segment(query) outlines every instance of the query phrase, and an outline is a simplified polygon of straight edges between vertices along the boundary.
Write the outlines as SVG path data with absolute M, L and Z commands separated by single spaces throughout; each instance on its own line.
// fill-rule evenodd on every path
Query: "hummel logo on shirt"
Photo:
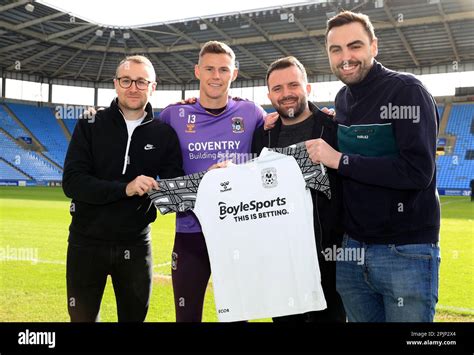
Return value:
M 229 188 L 230 181 L 226 181 L 221 183 L 220 182 L 220 186 L 223 188 L 219 191 L 222 192 L 232 191 L 232 188 Z
M 157 148 L 155 146 L 151 144 L 147 144 L 144 148 L 144 150 L 148 150 L 146 151 L 155 149 Z

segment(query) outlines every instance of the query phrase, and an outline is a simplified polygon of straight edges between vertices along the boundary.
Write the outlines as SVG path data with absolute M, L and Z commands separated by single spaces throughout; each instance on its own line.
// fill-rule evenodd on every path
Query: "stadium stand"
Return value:
M 2 179 L 9 180 L 29 180 L 29 177 L 16 169 L 9 164 L 7 162 L 0 158 L 0 176 Z
M 452 153 L 438 157 L 437 161 L 438 173 L 438 188 L 447 189 L 468 189 L 474 167 L 474 132 L 474 104 L 462 104 L 454 103 L 452 107 L 445 132 L 445 134 L 456 138 Z M 63 168 L 68 141 L 54 115 L 52 108 L 42 107 L 16 103 L 7 103 L 8 108 L 12 111 L 40 142 L 47 149 L 42 153 Z M 57 181 L 61 180 L 61 170 L 36 153 L 24 149 L 4 133 L 0 132 L 0 144 L 2 148 L 0 158 L 6 160 L 0 162 L 0 180 L 30 179 L 25 174 L 30 175 L 32 179 Z M 0 105 L 0 127 L 15 139 L 32 136 L 11 117 L 6 109 Z M 72 135 L 77 119 L 64 119 L 63 122 Z M 442 104 L 438 104 L 438 111 L 441 117 L 446 107 Z M 275 112 L 272 106 L 265 107 L 267 112 Z M 159 117 L 159 109 L 155 113 L 155 117 Z M 20 160 L 22 164 L 15 164 Z
M 77 119 L 65 119 L 63 121 L 66 127 L 72 136 L 73 131 L 77 122 Z
M 21 121 L 39 140 L 46 149 L 47 150 L 42 153 L 60 166 L 63 167 L 68 144 L 67 138 L 58 123 L 51 108 L 31 106 L 31 105 L 16 104 L 10 103 L 8 106 Z
M 437 108 L 440 119 L 441 119 L 442 115 L 443 117 L 444 109 L 444 105 L 437 105 Z
M 21 172 L 30 176 L 35 180 L 52 181 L 60 181 L 62 178 L 62 174 L 60 170 L 46 161 L 44 159 L 34 152 L 25 150 L 4 133 L 0 131 L 0 145 L 2 148 L 0 152 L 0 158 L 9 163 Z M 0 179 L 9 179 L 2 175 Z
M 7 132 L 13 137 L 16 139 L 20 137 L 29 137 L 29 134 L 20 126 L 18 124 L 8 113 L 3 106 L 0 105 L 0 128 L 4 129 Z
M 474 118 L 474 104 L 453 104 L 451 112 L 446 129 L 446 134 L 457 137 L 452 155 L 439 156 L 437 161 L 438 173 L 438 188 L 455 189 L 469 189 L 469 181 L 473 178 L 474 166 L 474 159 L 468 159 L 468 152 L 474 150 L 474 136 L 470 129 Z
M 57 117 L 61 119 L 70 135 L 71 136 L 78 121 L 78 120 L 82 115 L 84 111 L 84 106 L 65 105 L 60 106 L 56 106 L 54 110 Z

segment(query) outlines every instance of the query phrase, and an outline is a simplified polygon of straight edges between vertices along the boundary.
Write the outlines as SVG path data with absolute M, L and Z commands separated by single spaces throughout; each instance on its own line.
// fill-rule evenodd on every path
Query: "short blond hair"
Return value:
M 156 80 L 156 75 L 155 70 L 151 61 L 146 57 L 142 55 L 135 55 L 131 56 L 128 56 L 123 59 L 119 64 L 116 69 L 115 79 L 116 78 L 118 77 L 118 71 L 121 66 L 128 62 L 133 62 L 137 64 L 143 64 L 147 66 L 151 69 L 152 73 L 152 76 L 151 81 L 155 82 Z

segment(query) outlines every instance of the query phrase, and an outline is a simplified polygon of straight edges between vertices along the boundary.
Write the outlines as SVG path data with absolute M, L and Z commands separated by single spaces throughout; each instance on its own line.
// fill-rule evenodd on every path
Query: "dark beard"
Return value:
M 279 114 L 281 118 L 288 119 L 295 119 L 301 115 L 304 112 L 307 105 L 307 100 L 303 99 L 300 104 L 301 105 L 298 105 L 292 115 L 289 114 L 290 110 L 288 110 L 289 112 L 287 113 L 281 109 L 277 108 L 276 110 Z
M 369 66 L 366 65 L 362 62 L 357 62 L 355 63 L 360 64 L 359 69 L 360 67 L 360 71 L 358 76 L 352 80 L 348 80 L 342 76 L 341 72 L 339 71 L 333 72 L 337 78 L 345 84 L 348 85 L 354 85 L 359 83 L 364 80 L 370 70 L 372 66 L 372 64 L 368 65 Z M 341 66 L 337 67 L 340 71 Z M 349 62 L 351 64 L 355 62 Z

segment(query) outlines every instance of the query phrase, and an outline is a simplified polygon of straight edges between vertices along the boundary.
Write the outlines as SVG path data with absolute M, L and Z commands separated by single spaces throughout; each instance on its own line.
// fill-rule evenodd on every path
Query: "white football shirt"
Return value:
M 194 211 L 201 224 L 210 258 L 216 306 L 219 320 L 225 322 L 266 318 L 322 310 L 327 307 L 322 288 L 313 227 L 313 209 L 311 196 L 299 167 L 294 158 L 264 149 L 259 158 L 243 165 L 234 165 L 224 169 L 213 170 L 204 175 L 199 186 Z

